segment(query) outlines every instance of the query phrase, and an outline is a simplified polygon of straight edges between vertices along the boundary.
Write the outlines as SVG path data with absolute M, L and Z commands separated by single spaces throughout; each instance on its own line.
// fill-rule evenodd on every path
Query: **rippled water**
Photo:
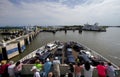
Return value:
M 113 62 L 118 65 L 120 65 L 120 38 L 119 40 L 120 36 L 120 28 L 107 28 L 107 32 L 96 32 L 84 31 L 81 33 L 77 32 L 79 31 L 72 32 L 74 31 L 67 31 L 67 33 L 66 33 L 63 31 L 56 32 L 55 34 L 51 33 L 45 32 L 40 33 L 31 43 L 30 45 L 27 45 L 27 49 L 23 52 L 25 53 L 23 53 L 18 56 L 12 59 L 14 60 L 15 60 L 15 61 L 19 59 L 36 49 L 42 46 L 43 45 L 47 44 L 47 43 L 55 40 L 68 41 L 76 41 L 81 43 L 85 45 L 90 48 L 99 53 Z

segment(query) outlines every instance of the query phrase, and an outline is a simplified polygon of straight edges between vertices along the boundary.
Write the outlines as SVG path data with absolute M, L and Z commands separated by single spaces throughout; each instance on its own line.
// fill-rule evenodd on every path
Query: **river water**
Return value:
M 26 51 L 25 49 L 24 53 L 20 54 L 20 55 L 13 58 L 12 60 L 16 61 L 20 59 L 24 56 L 38 48 L 42 46 L 43 45 L 47 44 L 47 43 L 55 40 L 66 41 L 76 41 L 81 43 L 85 45 L 91 49 L 102 55 L 117 65 L 120 66 L 120 38 L 119 40 L 120 36 L 120 28 L 107 28 L 107 31 L 105 32 L 98 32 L 86 31 L 82 31 L 82 33 L 78 33 L 80 32 L 78 31 L 77 30 L 73 32 L 74 31 L 67 31 L 67 33 L 66 33 L 63 31 L 59 31 L 54 34 L 53 33 L 43 32 L 39 33 L 37 37 L 30 43 L 31 44 L 26 46 Z

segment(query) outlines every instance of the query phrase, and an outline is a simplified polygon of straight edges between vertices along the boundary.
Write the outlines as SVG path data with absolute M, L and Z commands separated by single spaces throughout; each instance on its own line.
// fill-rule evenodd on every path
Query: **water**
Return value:
M 30 45 L 27 45 L 26 49 L 27 48 L 24 52 L 25 53 L 23 53 L 16 57 L 12 59 L 12 60 L 16 61 L 29 53 L 38 48 L 42 46 L 43 45 L 47 44 L 47 43 L 55 40 L 68 41 L 76 41 L 81 43 L 85 45 L 95 51 L 99 53 L 110 60 L 111 61 L 115 63 L 116 65 L 120 66 L 120 39 L 119 40 L 120 36 L 120 28 L 107 28 L 107 32 L 96 32 L 84 31 L 81 33 L 77 32 L 79 31 L 72 32 L 74 31 L 67 31 L 67 33 L 66 33 L 63 31 L 59 31 L 54 34 L 52 33 L 45 32 L 41 33 L 32 41 Z

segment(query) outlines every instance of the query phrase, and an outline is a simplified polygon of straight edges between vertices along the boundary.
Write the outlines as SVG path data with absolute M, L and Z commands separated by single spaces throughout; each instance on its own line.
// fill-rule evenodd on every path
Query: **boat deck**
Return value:
M 68 49 L 70 52 L 71 50 L 72 49 L 72 54 L 70 55 L 73 55 L 75 61 L 79 54 L 79 51 L 75 50 L 77 48 L 73 48 L 73 45 L 72 47 L 66 46 L 65 45 L 62 51 L 62 57 L 61 55 L 62 60 L 62 64 L 60 65 L 61 75 L 63 75 L 60 77 L 64 77 L 63 76 L 64 75 L 70 70 L 68 70 L 69 66 L 66 64 L 70 64 L 66 62 L 66 58 L 67 60 L 68 56 L 66 56 L 67 48 L 71 48 L 71 49 Z M 23 67 L 22 73 L 23 77 L 25 76 L 26 77 L 32 77 L 33 76 L 33 72 L 30 71 L 31 67 L 32 69 L 33 64 L 24 64 Z M 83 49 L 87 51 L 90 51 L 93 56 L 98 56 L 99 59 L 103 61 L 109 61 L 107 60 L 99 54 L 98 54 L 92 50 L 91 50 L 88 48 L 84 46 L 82 47 L 85 47 L 80 50 L 82 50 Z M 23 61 L 27 59 L 33 58 L 37 50 L 34 51 L 27 56 L 20 60 Z M 57 48 L 53 49 L 51 52 L 52 56 L 49 57 L 52 62 L 55 57 L 55 53 L 57 50 Z M 94 68 L 93 77 L 98 77 L 97 74 L 96 68 L 95 70 Z M 118 74 L 117 75 L 116 77 L 120 77 L 120 70 L 116 70 Z M 44 47 L 44 46 L 40 48 L 39 49 L 45 48 Z M 114 65 L 114 67 L 118 68 L 118 67 Z

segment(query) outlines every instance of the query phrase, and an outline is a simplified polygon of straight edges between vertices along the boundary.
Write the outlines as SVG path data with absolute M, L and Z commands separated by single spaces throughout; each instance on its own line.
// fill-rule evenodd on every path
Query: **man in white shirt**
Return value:
M 58 60 L 58 57 L 55 57 L 55 60 L 53 60 L 53 65 L 55 77 L 60 77 L 60 69 L 59 64 L 60 66 L 60 60 Z

